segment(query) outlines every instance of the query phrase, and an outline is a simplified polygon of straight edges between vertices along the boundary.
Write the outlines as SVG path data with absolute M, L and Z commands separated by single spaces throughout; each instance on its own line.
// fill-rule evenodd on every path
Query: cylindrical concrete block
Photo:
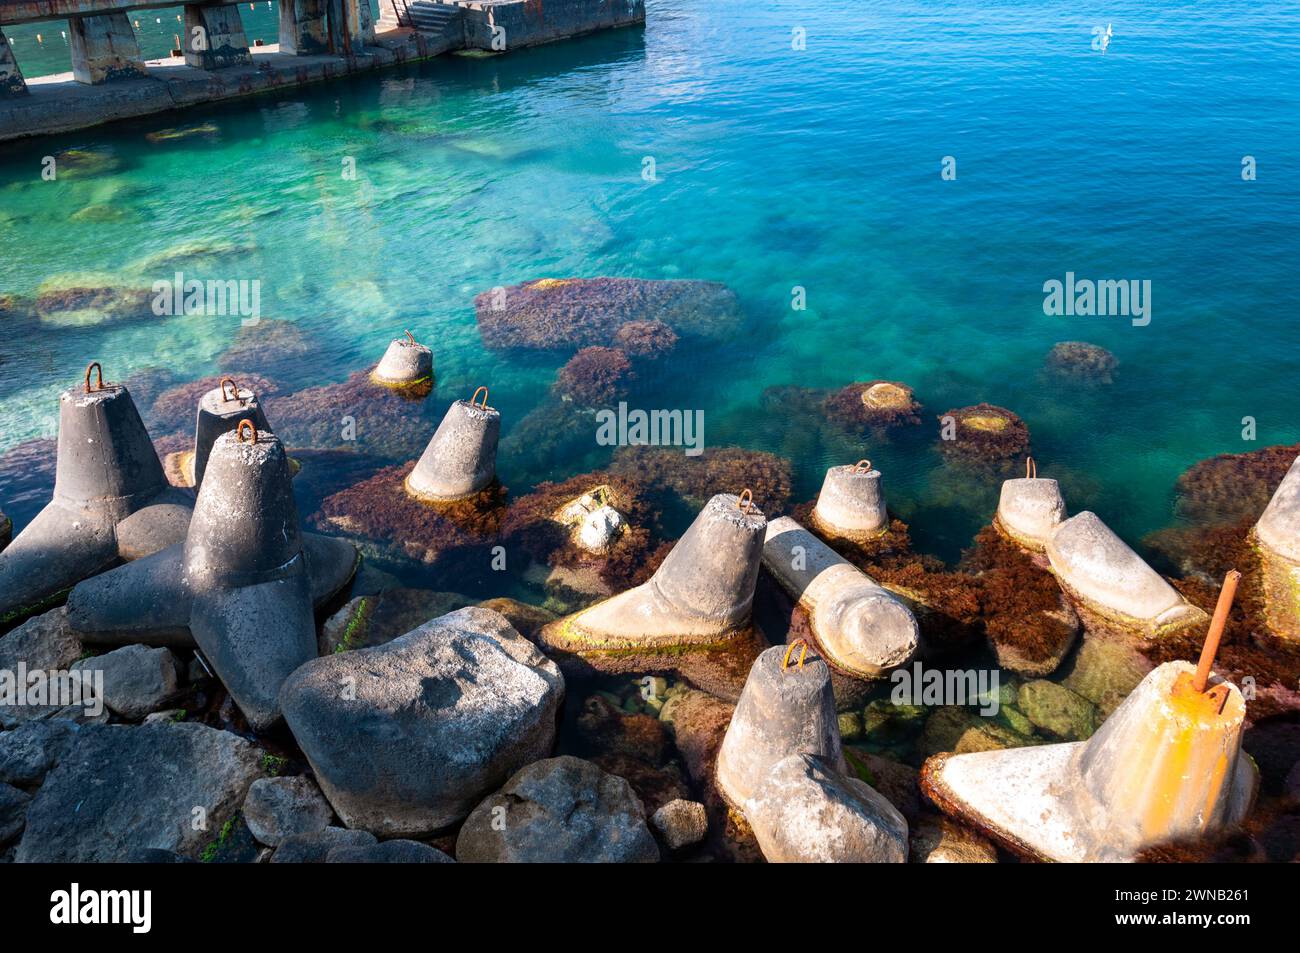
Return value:
M 302 545 L 296 508 L 292 491 L 287 457 L 279 439 L 268 431 L 257 431 L 255 441 L 250 428 L 241 428 L 215 438 L 185 545 L 185 567 L 193 590 L 245 586 L 280 577 L 289 562 L 301 555 Z
M 739 625 L 749 618 L 761 559 L 766 519 L 756 507 L 743 508 L 735 494 L 718 494 L 711 498 L 653 575 L 650 583 L 672 606 L 689 615 L 727 626 Z
M 1180 594 L 1092 512 L 1084 511 L 1058 525 L 1047 545 L 1046 551 L 1053 570 L 1068 589 L 1103 615 L 1118 616 L 1120 621 L 1158 628 L 1176 621 L 1191 621 L 1205 614 L 1186 602 Z
M 839 668 L 861 678 L 877 678 L 911 660 L 919 646 L 920 630 L 912 611 L 899 599 L 829 548 L 826 544 L 789 517 L 781 517 L 768 524 L 762 562 L 776 581 L 809 612 L 815 637 L 823 653 Z
M 1002 485 L 997 515 L 998 523 L 1005 533 L 1020 544 L 1036 551 L 1043 551 L 1056 527 L 1066 518 L 1066 508 L 1056 479 L 1036 478 L 1007 479 Z
M 889 524 L 880 471 L 855 464 L 828 468 L 813 513 L 813 520 L 819 527 L 831 533 L 852 539 L 877 536 L 885 531 Z
M 452 404 L 413 470 L 405 482 L 408 493 L 417 498 L 432 501 L 450 501 L 469 497 L 485 489 L 495 479 L 495 461 L 500 429 L 500 414 L 496 409 L 458 399 Z
M 373 381 L 382 385 L 396 387 L 408 387 L 431 381 L 433 373 L 432 350 L 409 337 L 393 340 L 389 345 L 383 358 L 371 375 Z
M 768 774 L 778 762 L 796 753 L 818 755 L 842 773 L 845 769 L 829 667 L 819 660 L 801 662 L 800 647 L 778 646 L 765 650 L 753 664 L 717 758 L 717 783 L 720 791 L 733 806 L 741 810 L 747 800 L 759 792 Z
M 61 394 L 54 500 L 67 504 L 103 508 L 121 519 L 166 488 L 167 484 L 160 461 L 138 412 L 126 388 L 122 385 L 108 384 L 87 390 L 80 384 Z
M 200 487 L 214 440 L 223 434 L 234 430 L 241 420 L 249 419 L 259 431 L 271 430 L 255 393 L 247 388 L 240 388 L 233 380 L 225 379 L 219 387 L 208 391 L 200 400 L 197 411 L 195 446 L 193 464 L 193 486 Z

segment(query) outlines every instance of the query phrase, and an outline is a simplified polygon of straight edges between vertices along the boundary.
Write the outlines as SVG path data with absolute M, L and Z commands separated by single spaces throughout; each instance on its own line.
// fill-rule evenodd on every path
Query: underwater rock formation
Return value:
M 1119 363 L 1117 358 L 1105 348 L 1085 342 L 1068 341 L 1055 344 L 1046 357 L 1045 368 L 1052 375 L 1063 379 L 1098 384 L 1109 384 L 1113 382 L 1115 370 Z
M 606 407 L 627 396 L 629 386 L 636 376 L 625 351 L 596 345 L 580 349 L 560 370 L 557 376 L 556 388 L 561 395 L 584 407 L 595 408 Z
M 344 382 L 310 387 L 287 395 L 267 395 L 251 379 L 247 385 L 263 396 L 264 406 L 277 434 L 289 448 L 348 449 L 393 460 L 413 459 L 422 451 L 427 441 L 432 420 L 427 402 L 407 398 L 400 393 L 373 383 L 368 369 L 353 373 Z
M 723 339 L 736 331 L 740 322 L 740 307 L 734 292 L 721 283 L 690 280 L 654 280 L 602 277 L 598 278 L 541 279 L 480 293 L 475 299 L 478 326 L 484 345 L 490 348 L 529 348 L 549 350 L 614 344 L 618 331 L 629 323 L 655 321 L 665 323 L 676 333 Z
M 154 318 L 151 306 L 153 295 L 149 289 L 129 286 L 113 275 L 107 273 L 89 272 L 57 275 L 46 280 L 37 287 L 34 308 L 42 323 L 56 327 L 76 327 L 130 319 Z
M 280 388 L 277 382 L 253 374 L 235 373 L 210 376 L 167 387 L 158 394 L 150 409 L 144 416 L 149 429 L 158 435 L 169 435 L 176 432 L 193 433 L 196 416 L 196 408 L 208 393 L 220 388 L 222 380 L 233 378 L 242 389 L 254 393 L 262 400 L 279 393 Z
M 686 456 L 680 448 L 628 446 L 618 449 L 609 468 L 610 473 L 675 496 L 692 508 L 700 508 L 721 487 L 747 487 L 751 489 L 755 503 L 767 513 L 775 515 L 784 511 L 791 495 L 793 467 L 789 461 L 770 453 L 734 447 L 705 449 L 699 456 Z
M 1233 522 L 1243 517 L 1257 518 L 1265 508 L 1300 452 L 1300 444 L 1272 446 L 1242 454 L 1221 454 L 1199 462 L 1180 475 L 1177 482 L 1177 504 L 1180 514 L 1194 520 L 1205 522 Z
M 217 358 L 217 367 L 226 372 L 243 371 L 271 377 L 283 375 L 292 378 L 302 373 L 304 368 L 316 365 L 325 353 L 318 341 L 293 321 L 263 318 L 252 324 L 241 324 L 229 346 Z
M 667 324 L 657 319 L 630 321 L 622 325 L 614 334 L 613 345 L 632 358 L 649 359 L 656 359 L 669 353 L 675 348 L 679 340 L 679 335 Z

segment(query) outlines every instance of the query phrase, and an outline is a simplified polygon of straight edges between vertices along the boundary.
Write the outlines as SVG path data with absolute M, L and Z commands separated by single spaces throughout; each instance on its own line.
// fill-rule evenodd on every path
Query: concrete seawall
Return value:
M 218 3 L 185 6 L 186 47 L 180 55 L 143 62 L 125 10 L 160 5 L 158 0 L 0 0 L 0 26 L 68 16 L 72 37 L 72 72 L 26 79 L 0 31 L 0 142 L 78 130 L 110 122 L 322 81 L 466 49 L 499 53 L 601 30 L 645 23 L 644 0 L 479 0 L 448 4 L 421 0 L 380 0 L 379 24 L 371 23 L 369 4 L 355 0 L 281 0 L 280 43 L 249 47 L 236 6 Z

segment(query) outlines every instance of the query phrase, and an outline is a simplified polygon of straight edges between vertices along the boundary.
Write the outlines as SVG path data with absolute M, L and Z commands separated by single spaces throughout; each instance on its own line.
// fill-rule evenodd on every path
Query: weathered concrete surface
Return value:
M 0 25 L 4 25 L 70 18 L 80 16 L 169 6 L 157 0 L 5 0 L 0 5 Z M 236 3 L 240 0 L 212 0 L 213 3 Z
M 465 38 L 469 48 L 502 51 L 545 43 L 603 29 L 645 23 L 645 0 L 568 0 L 544 3 L 524 0 L 462 0 L 454 4 L 465 9 Z
M 27 93 L 26 83 L 14 56 L 7 37 L 0 30 L 0 99 L 7 97 L 23 95 Z
M 1005 481 L 1002 486 L 995 525 L 1016 542 L 1032 550 L 1042 552 L 1055 529 L 1066 517 L 1066 508 L 1056 480 L 1045 478 L 1018 478 Z
M 184 8 L 184 32 L 182 36 L 182 47 L 186 64 L 192 67 L 208 70 L 216 70 L 252 64 L 249 46 L 242 24 L 238 6 L 186 4 Z
M 879 537 L 888 527 L 889 521 L 880 472 L 868 466 L 860 469 L 856 464 L 828 468 L 811 519 L 813 525 L 830 535 L 856 541 L 865 541 Z
M 920 631 L 913 613 L 902 601 L 845 560 L 790 517 L 781 517 L 768 523 L 763 551 L 763 564 L 782 587 L 810 612 L 813 635 L 834 666 L 860 678 L 878 678 L 911 660 L 919 647 Z
M 1277 636 L 1300 641 L 1300 456 L 1289 469 L 1254 528 L 1253 536 L 1258 545 L 1262 567 L 1262 579 L 1266 616 L 1269 629 Z
M 279 48 L 282 53 L 297 55 L 318 55 L 328 52 L 328 42 L 326 12 L 326 0 L 282 0 L 279 6 Z
M 391 342 L 379 364 L 372 373 L 371 379 L 380 384 L 406 387 L 431 380 L 433 373 L 432 350 L 428 347 L 418 343 L 412 338 L 402 337 Z
M 495 408 L 457 399 L 451 405 L 405 483 L 408 494 L 418 499 L 430 501 L 452 501 L 468 498 L 486 488 L 496 478 L 495 464 L 501 424 L 500 414 Z
M 125 12 L 118 11 L 110 13 L 69 19 L 69 40 L 74 78 L 80 83 L 95 84 L 144 76 L 146 70 L 132 26 Z
M 1196 839 L 1240 823 L 1251 810 L 1258 785 L 1258 772 L 1252 760 L 1240 750 L 1246 705 L 1238 688 L 1213 675 L 1209 694 L 1189 689 L 1193 666 L 1179 661 L 1163 664 L 1150 673 L 1089 741 L 932 757 L 923 767 L 922 788 L 947 813 L 986 832 L 1011 849 L 1034 858 L 1064 861 L 1129 861 L 1145 848 L 1172 841 Z
M 1189 603 L 1162 577 L 1092 512 L 1084 511 L 1058 525 L 1047 544 L 1046 551 L 1052 569 L 1062 586 L 1088 608 L 1123 626 L 1133 628 L 1153 636 L 1203 621 L 1206 614 Z
M 153 114 L 190 106 L 314 83 L 350 74 L 428 58 L 459 47 L 459 43 L 442 37 L 426 37 L 404 29 L 378 35 L 374 45 L 366 48 L 364 56 L 297 55 L 282 51 L 276 43 L 252 50 L 252 64 L 213 71 L 190 67 L 179 57 L 147 61 L 147 77 L 91 86 L 76 82 L 71 72 L 33 78 L 27 85 L 30 95 L 0 98 L 0 141 L 82 129 L 121 119 Z
M 192 468 L 193 486 L 197 487 L 201 484 L 214 441 L 223 434 L 235 429 L 242 420 L 249 419 L 257 430 L 271 431 L 256 394 L 247 388 L 241 388 L 232 380 L 226 378 L 219 387 L 211 389 L 200 399 L 197 411 Z

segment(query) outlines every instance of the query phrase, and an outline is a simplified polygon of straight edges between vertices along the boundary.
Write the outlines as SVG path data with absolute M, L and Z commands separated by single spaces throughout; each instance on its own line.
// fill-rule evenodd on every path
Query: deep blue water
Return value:
M 29 294 L 55 274 L 92 271 L 143 281 L 134 261 L 191 241 L 244 244 L 222 276 L 261 279 L 264 315 L 293 320 L 327 343 L 330 380 L 372 363 L 403 326 L 434 343 L 443 403 L 489 380 L 507 432 L 543 396 L 563 358 L 490 353 L 478 339 L 471 297 L 480 290 L 533 278 L 606 275 L 723 280 L 740 295 L 748 331 L 725 346 L 681 349 L 652 406 L 706 409 L 707 445 L 741 445 L 793 454 L 802 499 L 813 495 L 826 465 L 870 456 L 884 472 L 892 503 L 927 546 L 950 557 L 990 515 L 988 497 L 932 450 L 938 413 L 984 400 L 1011 408 L 1027 421 L 1043 474 L 1061 476 L 1071 510 L 1094 509 L 1131 542 L 1171 521 L 1174 480 L 1198 458 L 1299 439 L 1294 274 L 1300 255 L 1300 46 L 1295 3 L 1113 3 L 1103 8 L 1044 2 L 781 0 L 760 4 L 649 0 L 647 26 L 490 58 L 450 57 L 406 69 L 0 149 L 0 292 Z M 58 395 L 93 355 L 117 379 L 154 364 L 194 377 L 209 373 L 234 330 L 229 320 L 183 317 L 94 327 L 5 329 L 0 345 L 0 450 L 55 429 Z M 758 397 L 770 385 L 833 386 L 880 377 L 909 382 L 926 406 L 926 438 L 872 447 L 802 440 L 807 421 L 765 418 Z M 1151 281 L 1152 323 L 1141 328 L 1120 317 L 1046 317 L 1042 283 L 1066 275 Z M 1107 388 L 1064 387 L 1040 373 L 1046 351 L 1060 340 L 1090 340 L 1119 356 L 1118 378 Z M 112 152 L 119 166 L 110 174 L 50 183 L 39 181 L 40 157 L 70 146 Z M 587 455 L 524 468 L 507 456 L 500 467 L 512 491 L 601 462 L 595 445 Z M 155 144 L 145 134 L 171 125 L 212 125 L 205 135 Z M 1116 34 L 1105 57 L 1091 48 L 1092 29 L 1110 21 Z M 111 206 L 112 221 L 72 218 L 89 205 Z M 338 176 L 342 157 L 356 157 L 359 182 Z M 807 311 L 790 309 L 792 287 L 807 289 Z M 1258 180 L 1242 181 L 1242 158 L 1256 158 Z M 1257 441 L 1242 441 L 1244 416 L 1257 419 Z M 957 179 L 941 179 L 942 157 L 956 157 Z M 641 179 L 643 157 L 654 157 L 658 181 Z M 807 50 L 791 49 L 794 27 L 807 30 Z

